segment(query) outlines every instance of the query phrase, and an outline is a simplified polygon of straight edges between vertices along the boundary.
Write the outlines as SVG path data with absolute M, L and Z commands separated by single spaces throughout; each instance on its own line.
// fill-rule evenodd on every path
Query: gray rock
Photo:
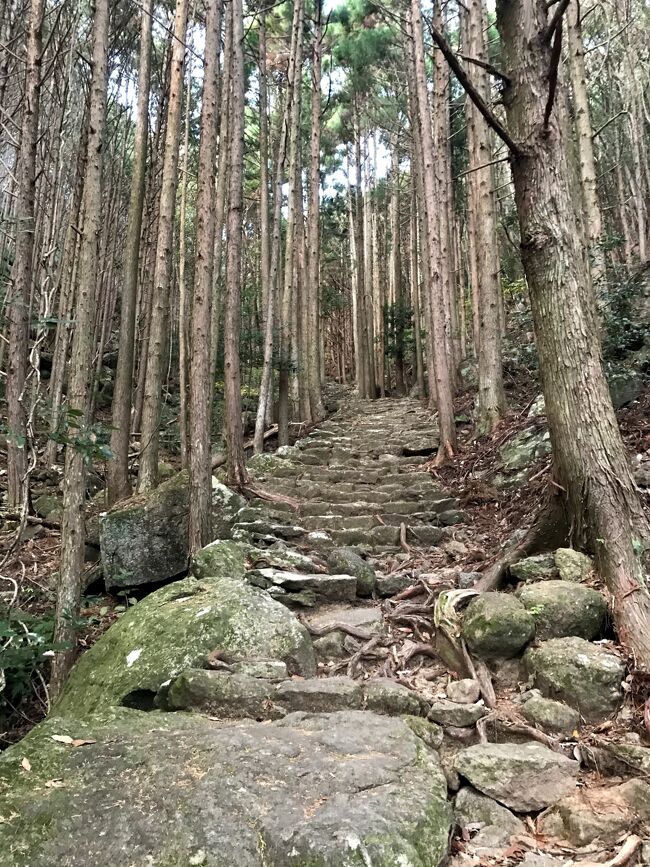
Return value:
M 480 793 L 470 786 L 463 786 L 457 793 L 454 803 L 454 810 L 457 823 L 461 828 L 479 828 L 478 832 L 471 840 L 472 849 L 490 849 L 506 846 L 514 834 L 524 833 L 525 825 L 505 807 L 492 799 Z
M 375 590 L 376 576 L 374 569 L 352 548 L 336 548 L 329 553 L 327 563 L 332 574 L 344 574 L 353 575 L 357 580 L 356 591 L 358 595 L 364 597 L 371 596 Z
M 523 716 L 533 725 L 550 734 L 570 735 L 580 726 L 580 714 L 575 710 L 560 702 L 542 697 L 532 696 L 522 707 Z
M 56 705 L 57 714 L 81 717 L 96 710 L 113 705 L 151 700 L 163 683 L 175 677 L 188 668 L 199 665 L 208 654 L 216 649 L 234 658 L 265 657 L 285 661 L 289 672 L 309 676 L 315 674 L 316 666 L 311 640 L 305 628 L 290 611 L 263 592 L 241 581 L 228 578 L 214 578 L 199 580 L 189 578 L 160 588 L 128 610 L 77 662 Z
M 194 714 L 146 714 L 120 709 L 89 720 L 50 718 L 0 758 L 0 785 L 4 814 L 17 817 L 0 825 L 0 844 L 14 867 L 88 867 L 116 867 L 123 864 L 218 867 L 298 867 L 350 867 L 370 862 L 375 867 L 436 867 L 446 853 L 451 819 L 445 781 L 437 759 L 400 719 L 361 712 L 315 715 L 293 714 L 278 722 L 219 724 Z M 89 743 L 78 750 L 52 739 L 53 735 L 87 739 Z M 20 765 L 25 757 L 32 765 L 29 774 Z M 64 780 L 64 787 L 49 784 L 53 780 Z
M 101 516 L 99 524 L 102 566 L 107 589 L 130 587 L 159 582 L 178 575 L 186 570 L 188 565 L 187 523 L 188 517 L 188 477 L 186 472 L 181 472 L 161 484 L 149 494 L 135 496 L 122 502 Z M 244 498 L 213 479 L 213 532 L 218 539 L 227 536 L 236 512 L 244 505 Z
M 621 367 L 617 369 L 610 369 L 607 374 L 608 383 L 614 409 L 619 409 L 631 403 L 639 398 L 643 391 L 645 380 L 642 374 L 629 368 Z
M 197 578 L 220 577 L 242 578 L 246 572 L 248 555 L 255 549 L 244 543 L 231 540 L 218 540 L 201 549 L 193 556 L 190 569 L 192 575 Z
M 491 592 L 482 594 L 472 599 L 467 608 L 462 624 L 462 636 L 473 653 L 483 659 L 500 658 L 509 658 L 517 655 L 532 638 L 535 630 L 534 619 L 518 599 L 508 594 Z
M 603 775 L 624 777 L 635 776 L 641 776 L 647 779 L 650 778 L 650 748 L 636 744 L 620 743 L 609 743 L 599 747 L 594 747 L 587 744 L 581 745 L 580 750 L 582 763 L 587 767 Z
M 366 681 L 363 685 L 363 690 L 366 708 L 371 711 L 395 715 L 406 715 L 417 716 L 426 711 L 426 703 L 414 692 L 401 684 L 387 678 L 378 678 Z
M 551 554 L 542 554 L 524 558 L 509 566 L 511 575 L 521 581 L 532 582 L 542 581 L 557 578 L 559 573 L 556 565 L 554 556 Z
M 524 586 L 517 596 L 534 618 L 536 639 L 540 641 L 569 636 L 576 636 L 589 640 L 601 637 L 604 630 L 607 613 L 607 604 L 603 596 L 596 590 L 574 582 L 558 580 L 550 580 Z
M 33 504 L 36 514 L 45 519 L 53 521 L 59 521 L 61 517 L 63 508 L 62 497 L 48 494 L 44 494 L 35 499 Z
M 473 588 L 477 581 L 483 577 L 481 572 L 461 572 L 458 575 L 458 587 L 462 589 Z
M 539 820 L 541 833 L 559 837 L 576 846 L 585 846 L 597 839 L 606 845 L 616 843 L 622 834 L 632 834 L 650 819 L 650 784 L 634 778 L 616 786 L 583 789 L 561 800 Z
M 360 684 L 348 677 L 338 677 L 315 678 L 303 680 L 289 680 L 281 683 L 277 686 L 274 700 L 290 711 L 321 712 L 328 712 L 351 709 L 358 709 L 362 707 L 363 695 Z
M 446 692 L 449 700 L 457 703 L 466 704 L 474 704 L 480 699 L 480 684 L 474 679 L 467 678 L 456 681 L 452 681 L 447 685 Z
M 357 579 L 351 575 L 304 574 L 269 568 L 260 568 L 246 573 L 245 579 L 255 586 L 267 589 L 274 587 L 281 588 L 291 594 L 298 593 L 302 591 L 311 591 L 315 596 L 332 601 L 346 600 L 351 601 L 356 598 Z
M 621 688 L 626 669 L 619 656 L 601 645 L 592 644 L 580 638 L 569 637 L 548 640 L 536 648 L 529 649 L 524 656 L 524 665 L 535 686 L 547 697 L 560 700 L 579 711 L 583 718 L 590 722 L 599 722 L 612 716 L 620 705 L 622 698 Z
M 395 595 L 408 587 L 415 582 L 412 575 L 395 573 L 396 574 L 380 575 L 377 576 L 376 588 L 378 595 L 384 598 Z
M 341 605 L 337 605 L 309 616 L 309 624 L 319 630 L 339 623 L 360 629 L 367 633 L 374 633 L 381 632 L 383 628 L 383 621 L 380 608 L 374 607 L 352 607 Z M 345 631 L 336 629 L 331 631 L 320 637 L 313 638 L 314 648 L 319 658 L 330 659 L 335 659 L 345 655 L 345 647 L 349 636 Z
M 518 867 L 566 867 L 566 859 L 561 859 L 542 853 L 532 852 L 528 851 Z
M 481 704 L 463 704 L 454 702 L 447 699 L 435 699 L 430 705 L 427 718 L 444 726 L 452 726 L 462 728 L 472 726 L 487 713 L 485 706 Z
M 288 674 L 286 663 L 280 660 L 268 659 L 248 659 L 237 661 L 231 664 L 233 672 L 253 678 L 257 678 L 269 680 L 273 682 L 279 682 L 286 679 Z
M 278 719 L 285 715 L 285 711 L 273 703 L 272 698 L 275 689 L 269 681 L 240 674 L 199 669 L 189 669 L 173 679 L 171 684 L 159 693 L 159 704 L 169 710 L 197 711 L 224 719 L 235 719 L 250 718 L 260 720 Z
M 475 788 L 517 812 L 537 811 L 552 805 L 575 789 L 575 781 L 579 768 L 579 764 L 537 743 L 515 744 L 511 743 L 493 744 L 489 743 L 472 746 L 459 752 L 455 759 L 454 765 L 459 774 L 467 779 Z
M 443 729 L 439 726 L 419 716 L 415 716 L 407 714 L 401 717 L 404 721 L 414 733 L 418 737 L 431 749 L 435 751 L 439 749 L 443 743 L 444 735 Z
M 591 558 L 582 553 L 570 548 L 560 548 L 555 551 L 554 558 L 555 564 L 559 572 L 559 577 L 563 580 L 567 581 L 580 582 L 585 580 L 593 570 L 593 562 Z
M 551 450 L 550 436 L 547 430 L 540 430 L 535 427 L 530 427 L 519 432 L 501 448 L 500 453 L 505 471 L 513 471 L 528 467 L 538 460 L 550 454 Z

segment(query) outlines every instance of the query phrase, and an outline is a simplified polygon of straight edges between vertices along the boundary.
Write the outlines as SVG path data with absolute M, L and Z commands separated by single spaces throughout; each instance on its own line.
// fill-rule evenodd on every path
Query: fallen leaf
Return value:
M 75 747 L 96 743 L 96 740 L 92 739 L 73 738 L 67 735 L 54 735 L 50 738 L 57 742 Z
M 64 786 L 63 780 L 59 778 L 50 780 L 45 783 L 45 787 L 50 788 L 60 788 Z
M 30 772 L 31 770 L 31 764 L 27 758 L 26 757 L 22 759 L 21 764 L 22 767 L 25 771 Z

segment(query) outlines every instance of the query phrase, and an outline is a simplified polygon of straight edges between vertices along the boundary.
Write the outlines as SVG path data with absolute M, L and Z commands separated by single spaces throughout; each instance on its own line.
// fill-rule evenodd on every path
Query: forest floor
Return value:
M 473 413 L 474 389 L 466 389 L 456 398 L 459 444 L 458 453 L 442 467 L 427 465 L 433 479 L 443 488 L 458 497 L 460 507 L 467 513 L 470 532 L 466 542 L 455 546 L 452 558 L 438 548 L 421 549 L 407 560 L 412 571 L 428 572 L 452 566 L 456 571 L 482 571 L 499 558 L 504 545 L 514 532 L 526 527 L 550 485 L 550 457 L 542 458 L 535 466 L 530 481 L 524 486 L 508 490 L 500 489 L 478 477 L 482 475 L 492 476 L 501 464 L 499 449 L 518 432 L 531 425 L 527 413 L 539 392 L 536 380 L 527 372 L 506 378 L 508 414 L 491 437 L 476 438 L 470 420 Z M 13 545 L 13 551 L 2 573 L 16 581 L 19 591 L 14 610 L 22 623 L 38 637 L 43 647 L 47 647 L 53 619 L 61 528 L 56 520 L 43 521 L 35 517 L 27 526 L 20 544 L 15 545 L 15 527 L 9 524 L 0 529 L 0 560 Z M 0 750 L 19 740 L 47 714 L 49 702 L 46 686 L 47 668 L 39 664 L 32 675 L 34 659 L 40 655 L 38 643 L 16 661 L 15 692 L 4 695 L 5 707 L 0 709 Z M 121 615 L 132 601 L 128 593 L 108 594 L 98 580 L 90 585 L 83 600 L 79 623 L 79 645 L 81 653 L 92 646 Z M 650 453 L 650 388 L 646 388 L 640 399 L 618 412 L 619 423 L 632 460 L 639 454 Z M 37 482 L 37 493 L 60 496 L 60 485 L 46 475 Z M 638 703 L 633 710 L 636 721 L 642 721 L 643 708 Z M 96 499 L 90 505 L 91 514 L 98 514 L 101 508 Z M 170 454 L 161 456 L 173 466 L 177 456 Z M 390 566 L 398 572 L 404 566 L 399 560 Z M 646 504 L 650 510 L 650 490 L 644 492 Z M 99 479 L 103 476 L 102 467 L 94 467 Z

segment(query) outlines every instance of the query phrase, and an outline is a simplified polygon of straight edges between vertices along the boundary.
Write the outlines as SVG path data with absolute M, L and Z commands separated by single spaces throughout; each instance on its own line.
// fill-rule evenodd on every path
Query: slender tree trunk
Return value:
M 419 260 L 421 253 L 418 248 L 417 194 L 414 179 L 412 179 L 411 190 L 410 237 L 410 271 L 411 293 L 414 315 L 415 349 L 416 381 L 419 400 L 424 400 L 426 395 L 423 358 L 421 325 Z
M 552 68 L 552 43 L 545 35 L 548 24 L 546 5 L 528 0 L 498 0 L 497 21 L 503 42 L 506 71 L 511 81 L 504 94 L 510 134 L 520 145 L 512 164 L 522 243 L 522 255 L 530 292 L 543 389 L 553 449 L 555 482 L 563 495 L 575 541 L 587 543 L 596 554 L 598 564 L 612 594 L 615 622 L 621 639 L 634 655 L 637 668 L 650 672 L 650 599 L 645 580 L 650 529 L 641 505 L 616 420 L 602 365 L 595 299 L 577 217 L 562 114 L 564 109 L 560 91 L 550 117 L 545 94 L 540 95 L 540 87 L 547 88 L 548 70 Z
M 174 34 L 162 180 L 158 220 L 158 232 L 153 287 L 153 298 L 144 395 L 138 487 L 139 492 L 146 492 L 156 486 L 158 477 L 158 452 L 160 419 L 162 402 L 163 370 L 168 342 L 168 330 L 173 244 L 174 218 L 178 177 L 179 139 L 181 118 L 186 26 L 188 15 L 188 0 L 177 0 L 174 21 Z
M 588 100 L 582 31 L 580 17 L 580 0 L 570 0 L 566 13 L 567 24 L 569 68 L 573 97 L 576 135 L 584 209 L 584 220 L 587 238 L 590 247 L 592 279 L 596 288 L 604 275 L 604 255 L 601 244 L 602 226 L 601 212 L 597 194 L 596 171 L 593 143 L 593 135 Z
M 320 276 L 320 161 L 321 139 L 321 78 L 322 56 L 322 0 L 315 0 L 315 17 L 312 68 L 311 127 L 309 201 L 307 234 L 308 258 L 308 270 L 304 296 L 308 309 L 307 323 L 308 333 L 305 340 L 307 377 L 312 421 L 317 422 L 325 418 L 326 413 L 322 398 L 320 368 L 319 314 Z
M 189 50 L 186 68 L 187 85 L 185 91 L 185 107 L 183 153 L 180 184 L 179 231 L 178 287 L 179 295 L 178 318 L 179 404 L 179 435 L 181 467 L 186 469 L 188 462 L 188 378 L 189 334 L 189 302 L 187 287 L 187 208 L 189 152 L 189 133 L 191 118 L 192 55 Z M 193 5 L 190 20 L 190 28 L 194 10 Z
M 411 0 L 410 8 L 415 70 L 415 89 L 418 109 L 419 131 L 422 153 L 422 174 L 424 193 L 423 205 L 428 241 L 430 291 L 432 314 L 433 357 L 440 442 L 438 456 L 440 462 L 455 452 L 456 440 L 452 388 L 444 324 L 445 300 L 440 270 L 435 251 L 440 249 L 439 227 L 434 180 L 434 159 L 430 109 L 426 82 L 421 10 L 418 0 Z
M 212 389 L 211 374 L 211 336 L 210 332 L 213 278 L 215 217 L 212 205 L 215 181 L 215 163 L 217 144 L 218 93 L 219 60 L 221 37 L 222 0 L 209 0 L 206 11 L 205 60 L 204 64 L 197 197 L 196 256 L 191 324 L 191 353 L 189 371 L 189 428 L 191 432 L 191 447 L 189 451 L 189 549 L 191 553 L 207 544 L 211 539 L 211 440 L 210 397 Z
M 128 458 L 131 417 L 135 337 L 135 328 L 141 234 L 145 187 L 148 135 L 149 95 L 150 91 L 153 0 L 144 0 L 141 16 L 140 50 L 133 164 L 124 265 L 124 283 L 121 297 L 119 345 L 112 408 L 112 418 L 111 449 L 113 457 L 108 466 L 107 481 L 109 505 L 131 494 L 132 489 L 128 471 Z
M 397 393 L 401 395 L 405 394 L 406 388 L 404 374 L 404 339 L 406 308 L 403 295 L 401 275 L 400 224 L 399 201 L 399 158 L 397 150 L 397 141 L 395 136 L 391 145 L 390 196 L 390 230 L 391 242 L 389 268 L 391 291 L 394 301 L 395 335 L 395 385 Z
M 28 496 L 28 491 L 23 489 L 26 470 L 26 415 L 23 399 L 27 373 L 29 338 L 29 304 L 32 291 L 35 221 L 35 171 L 40 107 L 42 32 L 45 0 L 31 0 L 29 9 L 23 113 L 17 175 L 16 226 L 15 253 L 11 276 L 12 287 L 9 308 L 9 346 L 6 385 L 7 417 L 7 506 L 16 509 Z
M 478 324 L 478 381 L 477 432 L 482 435 L 490 434 L 505 413 L 505 394 L 503 386 L 501 329 L 499 322 L 499 299 L 501 292 L 496 210 L 492 169 L 489 164 L 492 158 L 491 136 L 486 122 L 469 98 L 466 102 L 471 198 L 474 211 L 472 249 L 475 260 L 472 266 L 472 274 L 478 282 L 471 287 L 476 296 L 476 312 Z M 486 18 L 482 0 L 469 0 L 465 16 L 466 54 L 482 62 L 488 62 L 485 42 Z M 489 101 L 489 83 L 486 70 L 477 64 L 473 71 L 473 81 L 482 98 Z
M 301 99 L 302 31 L 304 16 L 303 0 L 296 0 L 294 14 L 297 18 L 297 34 L 294 52 L 294 75 L 291 83 L 292 99 L 290 119 L 288 168 L 289 182 L 286 227 L 284 273 L 280 328 L 279 390 L 278 415 L 278 441 L 281 446 L 289 443 L 290 388 L 291 338 L 292 320 L 297 300 L 297 293 L 295 283 L 295 254 L 297 242 L 297 230 L 302 231 L 302 226 L 297 228 L 297 198 L 301 193 L 297 187 L 298 178 L 297 167 L 299 158 L 300 114 Z
M 109 17 L 109 0 L 95 0 L 93 19 L 92 75 L 90 87 L 89 130 L 83 200 L 84 224 L 80 252 L 79 280 L 68 391 L 68 405 L 82 431 L 88 422 L 92 357 L 92 329 L 95 313 L 97 282 L 98 245 L 101 223 L 101 183 L 107 83 L 107 64 Z M 56 697 L 74 660 L 76 631 L 74 624 L 79 612 L 84 555 L 84 538 L 85 456 L 73 441 L 66 446 L 64 482 L 61 554 L 55 621 L 54 643 L 69 645 L 54 657 L 50 685 L 51 696 Z
M 224 325 L 225 434 L 227 457 L 226 467 L 228 485 L 241 488 L 248 480 L 244 457 L 241 403 L 241 380 L 239 350 L 240 344 L 240 297 L 242 234 L 244 131 L 245 90 L 244 67 L 244 44 L 242 0 L 231 0 L 232 28 L 232 71 L 230 139 L 230 170 L 227 233 L 226 299 Z
M 268 314 L 270 293 L 270 213 L 269 190 L 269 135 L 267 65 L 266 24 L 266 9 L 260 9 L 259 16 L 259 119 L 260 169 L 260 271 L 262 295 L 261 304 L 261 314 L 262 332 L 265 333 L 265 327 Z

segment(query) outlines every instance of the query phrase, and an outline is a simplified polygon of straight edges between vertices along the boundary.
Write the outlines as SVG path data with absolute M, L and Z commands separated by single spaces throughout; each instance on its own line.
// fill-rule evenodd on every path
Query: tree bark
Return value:
M 97 282 L 98 242 L 101 224 L 101 183 L 103 152 L 102 145 L 105 121 L 109 16 L 109 0 L 95 0 L 93 19 L 92 75 L 90 87 L 89 129 L 83 199 L 84 224 L 80 250 L 79 283 L 76 307 L 68 392 L 68 407 L 76 421 L 81 437 L 88 422 L 92 358 L 92 334 L 95 315 Z M 83 572 L 85 532 L 84 519 L 85 475 L 86 457 L 75 440 L 67 444 L 65 454 L 61 555 L 55 619 L 54 643 L 68 645 L 54 657 L 50 685 L 51 696 L 56 697 L 75 658 L 75 621 L 78 615 L 81 592 L 81 577 Z
M 242 236 L 244 129 L 245 90 L 242 0 L 231 0 L 232 28 L 232 73 L 229 163 L 230 170 L 227 233 L 226 299 L 224 322 L 224 345 L 225 435 L 227 455 L 226 469 L 228 485 L 241 488 L 248 480 L 244 456 L 241 405 L 241 380 L 239 350 L 240 342 L 240 299 Z
M 218 110 L 218 82 L 223 0 L 209 0 L 206 11 L 205 59 L 204 63 L 196 211 L 197 215 L 196 240 L 196 255 L 193 298 L 191 314 L 191 332 L 189 376 L 189 429 L 191 433 L 191 447 L 189 451 L 189 550 L 191 554 L 211 541 L 211 440 L 210 397 L 212 388 L 211 373 L 211 317 L 214 253 L 215 217 L 212 205 L 214 192 Z
M 418 0 L 411 0 L 410 17 L 413 40 L 413 59 L 415 74 L 415 90 L 422 158 L 422 176 L 424 192 L 423 208 L 428 239 L 429 270 L 433 345 L 433 357 L 440 442 L 437 460 L 441 461 L 455 452 L 456 438 L 452 389 L 444 321 L 445 311 L 445 300 L 437 252 L 440 248 L 439 223 L 436 207 L 433 142 L 429 101 L 426 81 L 421 9 Z
M 11 299 L 9 305 L 9 345 L 6 384 L 7 418 L 7 507 L 17 509 L 29 494 L 24 488 L 26 468 L 26 414 L 23 401 L 27 372 L 29 340 L 29 308 L 32 289 L 35 224 L 35 191 L 36 159 L 40 106 L 42 39 L 44 0 L 31 0 L 29 8 L 26 63 L 20 148 L 17 168 L 16 233 L 14 261 L 11 274 Z
M 141 16 L 140 50 L 132 180 L 130 195 L 124 267 L 124 284 L 121 298 L 119 343 L 112 409 L 111 449 L 113 456 L 108 465 L 107 474 L 108 501 L 109 505 L 131 494 L 132 490 L 128 469 L 128 457 L 130 436 L 135 339 L 135 330 L 140 248 L 145 187 L 148 135 L 149 98 L 150 92 L 153 0 L 144 0 Z
M 612 594 L 615 621 L 620 638 L 633 655 L 638 668 L 650 672 L 650 598 L 645 581 L 650 530 L 641 505 L 616 420 L 603 369 L 594 293 L 573 197 L 561 89 L 550 114 L 546 97 L 539 93 L 551 67 L 552 45 L 545 32 L 548 25 L 546 5 L 532 0 L 498 0 L 497 17 L 510 82 L 503 92 L 510 132 L 522 150 L 512 161 L 524 267 L 529 286 L 543 390 L 553 449 L 555 483 L 563 493 L 575 544 L 585 544 L 595 552 L 598 564 Z
M 173 251 L 174 220 L 178 179 L 179 143 L 184 75 L 185 39 L 188 14 L 188 0 L 177 0 L 175 12 L 167 122 L 158 221 L 158 232 L 153 287 L 153 297 L 143 409 L 138 487 L 139 492 L 147 492 L 156 486 L 158 479 L 159 430 L 162 401 L 163 372 L 168 342 L 170 291 Z

